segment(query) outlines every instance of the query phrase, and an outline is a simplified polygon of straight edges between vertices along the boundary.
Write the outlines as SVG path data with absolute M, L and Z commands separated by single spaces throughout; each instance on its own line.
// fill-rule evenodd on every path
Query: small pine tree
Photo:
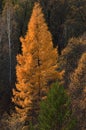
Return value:
M 59 79 L 62 77 L 62 73 L 58 72 L 57 71 L 58 67 L 57 62 L 58 55 L 57 53 L 57 49 L 53 48 L 52 38 L 51 34 L 48 30 L 48 28 L 45 22 L 41 7 L 39 3 L 35 3 L 30 21 L 28 25 L 28 30 L 26 34 L 25 38 L 20 38 L 22 45 L 22 54 L 17 55 L 17 64 L 16 71 L 17 79 L 16 88 L 17 89 L 13 90 L 13 99 L 12 99 L 15 104 L 16 111 L 21 115 L 26 116 L 28 112 L 28 114 L 29 120 L 33 120 L 31 121 L 33 122 L 39 110 L 39 103 L 41 99 L 45 98 L 46 94 L 49 89 L 49 87 L 48 87 L 51 82 Z
M 70 107 L 70 99 L 66 93 L 64 88 L 57 83 L 55 83 L 54 85 L 53 83 L 53 87 L 49 90 L 48 96 L 47 94 L 47 99 L 41 102 L 39 116 L 39 128 L 37 129 L 42 130 L 73 130 L 73 127 L 75 123 L 75 120 L 72 119 L 72 113 Z

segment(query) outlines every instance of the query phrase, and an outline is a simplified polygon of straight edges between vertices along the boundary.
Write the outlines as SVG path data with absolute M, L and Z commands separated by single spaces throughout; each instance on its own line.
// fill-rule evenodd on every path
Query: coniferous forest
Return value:
M 86 0 L 0 0 L 0 130 L 86 130 Z

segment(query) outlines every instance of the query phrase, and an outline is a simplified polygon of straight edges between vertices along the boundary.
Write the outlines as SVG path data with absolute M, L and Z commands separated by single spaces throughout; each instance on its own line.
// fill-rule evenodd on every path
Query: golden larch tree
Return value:
M 34 118 L 37 114 L 39 110 L 39 106 L 40 100 L 45 98 L 46 96 L 46 94 L 49 89 L 49 87 L 52 82 L 57 80 L 61 78 L 62 72 L 57 72 L 58 67 L 57 62 L 58 56 L 57 49 L 55 48 L 53 48 L 52 38 L 51 34 L 48 30 L 48 28 L 43 15 L 42 10 L 39 3 L 35 3 L 30 21 L 28 25 L 28 30 L 24 38 L 21 37 L 20 40 L 22 44 L 22 54 L 17 55 L 17 59 L 16 74 L 17 78 L 16 89 L 13 90 L 13 97 L 12 99 L 15 104 L 16 111 L 25 117 L 28 112 L 29 119 L 34 120 L 33 117 L 34 115 Z

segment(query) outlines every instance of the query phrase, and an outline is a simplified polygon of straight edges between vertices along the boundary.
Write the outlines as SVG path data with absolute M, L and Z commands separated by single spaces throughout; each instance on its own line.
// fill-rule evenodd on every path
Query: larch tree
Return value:
M 35 122 L 35 118 L 38 114 L 39 108 L 40 99 L 41 100 L 46 98 L 46 94 L 49 89 L 50 84 L 54 81 L 56 81 L 62 77 L 62 72 L 59 72 L 57 71 L 58 67 L 57 61 L 58 57 L 57 49 L 55 48 L 53 48 L 52 38 L 51 34 L 48 30 L 47 24 L 46 24 L 42 10 L 39 3 L 35 3 L 30 21 L 28 25 L 28 30 L 24 38 L 21 37 L 20 40 L 22 44 L 22 54 L 17 55 L 17 61 L 16 72 L 17 78 L 16 89 L 13 90 L 13 96 L 12 100 L 15 104 L 16 111 L 22 116 L 23 114 L 23 118 L 27 116 L 27 113 L 30 121 Z

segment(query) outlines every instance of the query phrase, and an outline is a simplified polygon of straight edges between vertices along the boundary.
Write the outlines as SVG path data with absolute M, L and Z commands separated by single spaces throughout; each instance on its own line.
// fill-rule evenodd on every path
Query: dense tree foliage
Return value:
M 64 88 L 65 87 L 60 86 L 59 84 L 55 83 L 50 90 L 47 96 L 47 99 L 46 100 L 41 102 L 41 104 L 39 116 L 39 125 L 38 129 L 41 130 L 73 130 L 73 128 L 75 124 L 75 119 L 73 119 L 72 114 L 72 112 L 70 108 L 70 100 Z
M 37 76 L 40 77 L 41 86 L 43 83 L 44 87 L 44 88 L 48 86 L 55 80 L 53 74 L 54 71 L 51 68 L 51 71 L 48 71 L 47 65 L 49 65 L 49 61 L 50 62 L 48 58 L 55 60 L 57 54 L 58 63 L 60 64 L 60 68 L 59 69 L 57 64 L 57 70 L 65 70 L 63 81 L 64 86 L 69 95 L 72 99 L 71 108 L 74 110 L 73 113 L 77 118 L 78 122 L 77 123 L 77 128 L 74 129 L 82 130 L 85 129 L 85 120 L 84 120 L 86 117 L 84 117 L 86 112 L 85 109 L 86 94 L 85 93 L 85 86 L 83 86 L 85 83 L 85 64 L 84 66 L 86 47 L 86 0 L 0 0 L 0 74 L 0 101 L 1 105 L 0 106 L 0 119 L 2 118 L 2 121 L 0 120 L 0 129 L 7 129 L 11 130 L 20 129 L 22 128 L 22 124 L 17 120 L 15 119 L 19 119 L 15 113 L 13 117 L 11 117 L 2 115 L 6 110 L 9 114 L 10 109 L 8 108 L 12 108 L 11 100 L 12 94 L 12 89 L 15 88 L 15 84 L 16 78 L 17 77 L 16 89 L 14 93 L 18 91 L 17 87 L 19 83 L 21 87 L 22 85 L 22 81 L 21 83 L 19 78 L 18 80 L 18 75 L 24 79 L 24 73 L 20 74 L 24 71 L 19 72 L 16 77 L 16 73 L 21 65 L 21 63 L 24 68 L 23 64 L 23 60 L 26 64 L 25 60 L 28 61 L 29 57 L 25 58 L 24 58 L 23 54 L 23 50 L 25 47 L 28 51 L 28 48 L 30 49 L 31 65 L 30 67 L 32 76 L 26 79 L 30 79 L 30 83 L 34 81 L 35 87 L 36 87 Z M 46 64 L 44 61 L 40 63 L 40 59 L 34 54 L 37 54 L 38 49 L 36 48 L 37 42 L 35 43 L 34 41 L 34 45 L 30 46 L 30 43 L 28 46 L 23 44 L 24 42 L 27 43 L 29 39 L 28 35 L 27 35 L 32 27 L 30 27 L 34 24 L 30 25 L 29 24 L 30 28 L 27 32 L 27 26 L 31 16 L 33 6 L 35 1 L 39 1 L 43 9 L 44 17 L 45 17 L 45 21 L 48 25 L 49 31 L 44 31 L 45 30 L 42 26 L 41 29 L 42 29 L 38 36 L 40 36 L 45 33 L 44 37 L 40 37 L 40 46 L 43 38 L 44 43 L 47 43 L 45 44 L 43 49 L 44 49 L 46 53 L 43 58 L 43 53 L 40 53 L 42 60 L 46 59 Z M 42 75 L 38 76 L 40 72 L 35 71 L 36 67 L 40 68 L 43 64 L 44 62 L 45 64 L 45 68 L 42 68 L 41 71 L 44 69 L 45 70 L 47 74 L 43 78 Z M 48 50 L 46 49 L 51 47 L 49 39 L 46 35 L 50 35 L 49 37 L 51 37 L 50 31 L 52 35 L 51 41 L 53 40 L 53 44 L 51 48 L 55 49 L 55 57 L 52 53 L 52 49 Z M 34 37 L 38 30 L 35 26 L 35 30 L 30 33 L 35 32 Z M 37 93 L 33 97 L 37 96 L 36 100 L 40 99 Z M 27 68 L 28 70 L 30 64 L 27 61 Z M 36 116 L 34 116 L 34 119 L 30 118 L 32 119 L 30 120 L 36 120 L 37 123 Z M 56 49 L 53 48 L 53 46 L 59 49 L 56 53 Z M 41 23 L 42 19 L 40 17 L 39 23 Z M 23 36 L 24 38 L 19 39 L 20 36 Z M 28 81 L 23 81 L 24 85 Z M 23 129 L 28 129 L 26 125 Z M 38 61 L 36 66 L 36 60 L 34 60 L 35 58 Z M 18 55 L 17 58 L 17 62 L 16 59 L 16 55 Z M 44 39 L 48 39 L 45 42 Z M 50 74 L 52 71 L 52 77 Z M 34 51 L 31 50 L 37 50 L 33 53 Z M 4 125 L 6 122 L 7 126 Z M 30 37 L 30 39 L 32 35 L 31 33 Z M 51 62 L 52 66 L 54 65 Z M 35 89 L 34 88 L 34 92 L 35 94 Z M 34 105 L 33 106 L 37 103 L 33 103 Z M 32 72 L 32 68 L 34 68 L 33 70 Z M 36 92 L 38 92 L 38 88 L 37 90 Z M 8 129 L 8 125 L 10 126 Z M 38 106 L 37 109 L 39 109 Z M 17 63 L 17 68 L 16 66 Z M 18 93 L 20 92 L 19 90 Z M 29 115 L 29 110 L 28 113 Z
M 45 98 L 46 94 L 47 93 L 49 89 L 49 85 L 53 82 L 61 78 L 62 73 L 58 72 L 57 71 L 58 67 L 57 62 L 58 55 L 57 53 L 57 49 L 53 48 L 52 38 L 51 34 L 48 30 L 47 24 L 45 22 L 44 18 L 40 5 L 37 3 L 36 3 L 33 9 L 32 15 L 30 21 L 28 25 L 28 30 L 26 34 L 25 38 L 20 38 L 20 39 L 22 43 L 22 54 L 17 56 L 17 61 L 18 63 L 16 69 L 17 79 L 16 90 L 13 91 L 13 96 L 14 94 L 13 101 L 16 105 L 16 108 L 17 112 L 24 116 L 24 112 L 26 114 L 28 111 L 30 118 L 28 118 L 34 121 L 34 119 L 37 112 L 38 114 L 39 106 L 39 101 L 44 98 Z
M 62 48 L 64 48 L 67 43 L 67 40 L 71 37 L 82 35 L 85 31 L 86 29 L 86 23 L 85 25 L 86 17 L 86 1 L 84 0 L 78 0 L 80 1 L 74 0 L 39 0 L 43 8 L 43 11 L 45 15 L 46 21 L 53 36 L 54 45 L 57 46 L 58 44 L 58 49 L 60 55 L 61 53 Z M 15 56 L 16 58 L 17 53 L 21 52 L 21 47 L 20 43 L 19 38 L 21 35 L 24 36 L 27 28 L 27 24 L 30 18 L 31 13 L 33 5 L 33 3 L 37 0 L 10 0 L 10 4 L 11 2 L 13 7 L 12 6 L 11 12 L 15 12 L 12 15 L 12 19 L 14 22 L 14 24 L 12 24 L 12 31 L 11 31 L 12 53 L 13 55 L 12 60 L 13 58 L 12 63 L 13 67 L 11 68 L 14 68 L 16 63 Z M 9 73 L 9 65 L 5 67 L 4 67 L 3 62 L 5 60 L 9 62 L 9 56 L 6 52 L 8 51 L 7 42 L 7 34 L 5 30 L 6 30 L 7 26 L 6 22 L 2 22 L 0 25 L 0 41 L 1 55 L 3 55 L 5 59 L 1 60 L 1 63 L 3 64 L 0 65 L 3 71 L 3 67 L 4 68 L 6 68 L 3 72 L 2 76 L 1 77 L 3 80 L 3 85 L 1 86 L 5 86 L 6 83 L 7 85 L 8 79 L 8 75 L 5 75 Z M 3 21 L 1 20 L 3 16 L 2 14 L 5 7 L 6 2 L 7 2 L 6 0 L 2 0 L 1 2 L 0 0 L 1 11 L 2 9 L 0 16 L 0 21 Z M 13 81 L 12 85 L 15 81 L 15 69 L 13 69 L 13 76 L 12 81 Z M 4 17 L 6 21 L 6 14 Z M 2 50 L 7 49 L 4 51 Z M 9 87 L 9 82 L 8 85 Z M 3 23 L 3 27 L 2 25 Z M 1 82 L 0 84 L 2 84 Z M 5 55 L 7 56 L 4 56 Z

